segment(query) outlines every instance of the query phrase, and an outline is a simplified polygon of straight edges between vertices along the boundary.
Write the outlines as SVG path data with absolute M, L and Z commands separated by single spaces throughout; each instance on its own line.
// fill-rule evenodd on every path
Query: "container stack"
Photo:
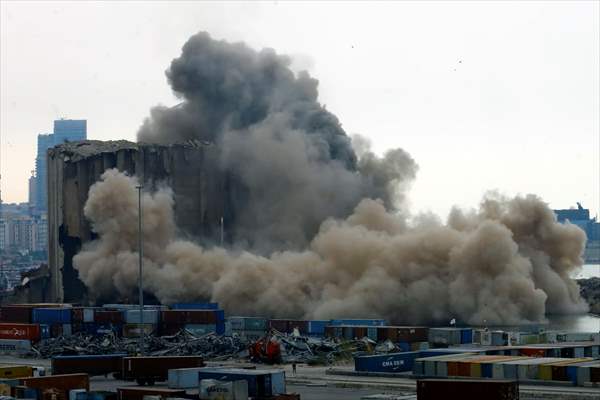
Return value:
M 361 326 L 351 325 L 330 325 L 325 327 L 325 337 L 348 340 L 359 339 L 366 337 L 375 342 L 381 342 L 390 341 L 395 344 L 404 351 L 415 351 L 424 350 L 429 347 L 428 340 L 428 334 L 429 328 L 421 326 L 385 326 L 365 325 Z
M 266 335 L 268 326 L 267 325 L 268 322 L 266 318 L 256 317 L 239 317 L 230 317 L 227 319 L 228 325 L 228 330 L 230 330 L 231 334 L 236 334 L 243 338 L 250 340 L 258 340 Z
M 225 322 L 224 311 L 219 309 L 178 308 L 176 309 L 161 311 L 160 318 L 161 319 L 160 330 L 160 335 L 172 335 L 184 329 L 197 336 L 202 336 L 210 333 L 214 333 L 221 335 L 225 333 Z
M 448 378 L 474 378 L 507 379 L 521 381 L 559 381 L 581 386 L 591 382 L 600 382 L 600 360 L 594 360 L 590 358 L 568 358 L 501 356 L 477 355 L 466 353 L 458 354 L 420 358 L 415 358 L 413 362 L 413 374 L 417 376 Z

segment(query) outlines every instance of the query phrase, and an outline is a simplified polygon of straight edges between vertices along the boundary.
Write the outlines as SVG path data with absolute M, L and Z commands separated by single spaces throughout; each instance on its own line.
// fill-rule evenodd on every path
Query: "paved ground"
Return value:
M 365 396 L 376 394 L 392 394 L 408 399 L 415 399 L 416 381 L 408 377 L 371 377 L 327 374 L 328 367 L 313 367 L 298 365 L 296 376 L 292 373 L 291 366 L 283 366 L 286 372 L 289 393 L 294 392 L 301 394 L 302 400 L 321 400 L 325 399 L 338 400 L 358 400 Z M 521 400 L 545 399 L 570 400 L 581 399 L 588 400 L 600 398 L 600 388 L 586 388 L 567 386 L 530 385 L 520 385 Z M 114 391 L 117 387 L 130 386 L 135 386 L 135 382 L 126 382 L 103 377 L 93 377 L 90 382 L 92 390 L 109 390 Z M 45 367 L 49 371 L 50 364 L 49 360 L 25 359 L 7 356 L 0 356 L 0 364 L 25 364 Z M 335 366 L 337 370 L 353 371 L 353 367 L 349 365 Z M 226 363 L 236 367 L 252 365 L 236 362 Z M 157 384 L 160 387 L 166 387 L 166 382 Z M 208 363 L 214 365 L 221 365 L 224 363 Z

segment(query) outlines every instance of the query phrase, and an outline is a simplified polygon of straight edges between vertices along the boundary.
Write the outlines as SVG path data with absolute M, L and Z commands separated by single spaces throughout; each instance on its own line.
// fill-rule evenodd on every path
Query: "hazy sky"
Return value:
M 137 129 L 153 104 L 177 104 L 163 73 L 189 36 L 203 29 L 220 40 L 245 41 L 254 48 L 271 47 L 294 58 L 294 69 L 306 69 L 320 81 L 320 101 L 339 117 L 347 133 L 359 133 L 371 139 L 377 152 L 399 146 L 411 153 L 421 167 L 409 198 L 413 211 L 432 211 L 444 217 L 452 205 L 475 207 L 486 190 L 497 190 L 508 195 L 537 193 L 555 208 L 567 208 L 579 201 L 596 213 L 600 212 L 600 101 L 599 26 L 600 2 L 492 2 L 368 3 L 316 2 L 214 3 L 176 2 L 30 3 L 1 1 L 1 155 L 2 197 L 5 202 L 27 201 L 27 179 L 34 166 L 37 134 L 51 132 L 54 118 L 87 118 L 89 139 L 134 139 Z

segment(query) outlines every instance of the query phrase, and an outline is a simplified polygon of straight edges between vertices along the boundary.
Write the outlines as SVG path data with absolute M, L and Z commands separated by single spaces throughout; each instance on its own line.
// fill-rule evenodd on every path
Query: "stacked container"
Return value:
M 256 340 L 264 337 L 267 331 L 267 319 L 259 317 L 229 317 L 227 320 L 231 334 L 236 334 L 250 340 Z
M 48 325 L 51 337 L 57 337 L 62 335 L 67 336 L 72 335 L 71 316 L 72 314 L 71 307 L 54 307 L 50 308 L 32 308 L 32 322 L 34 323 Z
M 161 319 L 160 332 L 164 335 L 172 335 L 184 329 L 193 334 L 199 336 L 205 335 L 211 333 L 215 333 L 220 335 L 225 333 L 225 324 L 224 311 L 217 309 L 186 309 L 180 308 L 175 310 L 166 310 L 161 312 Z

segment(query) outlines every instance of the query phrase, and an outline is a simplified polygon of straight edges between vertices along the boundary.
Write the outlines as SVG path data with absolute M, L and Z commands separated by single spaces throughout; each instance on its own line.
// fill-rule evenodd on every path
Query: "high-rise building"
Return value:
M 42 134 L 38 135 L 37 152 L 36 162 L 35 209 L 38 213 L 45 213 L 47 210 L 47 150 L 56 145 L 66 142 L 85 140 L 87 137 L 87 120 L 77 120 L 62 119 L 54 121 L 54 129 L 52 134 Z

